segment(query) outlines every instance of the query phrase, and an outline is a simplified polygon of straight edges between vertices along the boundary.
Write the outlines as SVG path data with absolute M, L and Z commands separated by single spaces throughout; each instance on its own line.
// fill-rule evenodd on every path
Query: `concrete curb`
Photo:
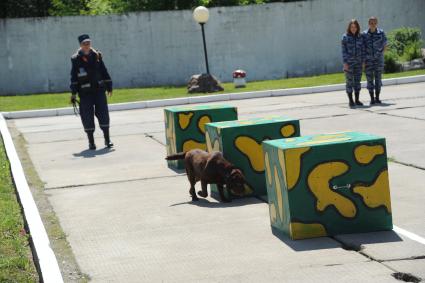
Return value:
M 55 255 L 50 245 L 49 239 L 42 221 L 38 210 L 25 177 L 23 169 L 15 148 L 14 144 L 5 120 L 0 113 L 0 133 L 3 139 L 7 156 L 9 160 L 13 178 L 26 222 L 29 230 L 32 241 L 33 254 L 40 274 L 40 277 L 44 283 L 61 283 L 63 280 Z
M 200 103 L 248 99 L 268 97 L 274 97 L 292 95 L 298 95 L 345 90 L 345 84 L 335 84 L 333 85 L 328 85 L 312 87 L 269 90 L 249 92 L 245 92 L 228 94 L 222 94 L 199 96 L 177 98 L 145 101 L 124 103 L 110 104 L 108 109 L 111 111 L 117 111 L 150 108 L 171 106 L 180 105 Z M 39 110 L 4 112 L 2 113 L 4 117 L 8 119 L 29 118 L 55 116 L 70 115 L 74 114 L 73 109 L 69 107 L 67 108 L 63 108 Z M 417 75 L 419 76 L 414 76 L 398 78 L 384 79 L 382 84 L 385 86 L 412 83 L 425 82 L 425 75 Z M 362 87 L 366 88 L 366 82 L 362 81 Z

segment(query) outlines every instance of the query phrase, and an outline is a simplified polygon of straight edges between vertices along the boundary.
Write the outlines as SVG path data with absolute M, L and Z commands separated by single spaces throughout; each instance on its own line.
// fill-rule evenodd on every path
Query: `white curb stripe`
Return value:
M 52 249 L 51 249 L 49 240 L 38 210 L 25 177 L 23 169 L 14 145 L 4 117 L 0 113 L 0 132 L 3 138 L 6 152 L 9 160 L 13 178 L 26 221 L 34 247 L 35 257 L 40 268 L 41 277 L 45 283 L 59 283 L 63 282 L 62 276 L 58 264 L 57 260 Z
M 393 229 L 395 232 L 405 236 L 408 238 L 409 238 L 412 240 L 422 244 L 425 245 L 425 238 L 419 236 L 413 233 L 403 229 L 394 225 L 393 224 Z
M 226 94 L 221 94 L 198 96 L 193 96 L 158 100 L 142 101 L 125 103 L 109 104 L 109 111 L 117 111 L 150 108 L 171 106 L 188 104 L 203 103 L 222 101 L 237 100 L 292 95 L 298 95 L 345 90 L 345 84 L 336 84 L 332 85 L 326 85 L 313 87 L 295 88 L 269 90 L 259 91 L 245 92 Z M 68 108 L 47 109 L 23 111 L 3 112 L 3 116 L 8 119 L 43 117 L 69 115 L 74 114 L 73 108 L 67 107 Z M 412 83 L 425 82 L 425 75 L 386 79 L 382 80 L 384 86 Z M 366 82 L 362 81 L 362 88 L 366 88 Z

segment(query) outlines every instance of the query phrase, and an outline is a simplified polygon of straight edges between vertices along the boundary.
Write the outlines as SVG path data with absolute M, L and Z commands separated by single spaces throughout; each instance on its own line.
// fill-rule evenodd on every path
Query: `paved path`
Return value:
M 163 109 L 146 109 L 112 113 L 112 133 L 116 148 L 110 151 L 100 149 L 94 153 L 86 151 L 86 142 L 79 120 L 74 116 L 13 120 L 8 124 L 21 132 L 28 143 L 28 151 L 40 177 L 45 183 L 45 190 L 66 234 L 82 271 L 90 275 L 94 282 L 152 282 L 161 281 L 188 282 L 195 281 L 292 282 L 296 281 L 315 282 L 386 282 L 397 281 L 390 275 L 396 271 L 410 273 L 425 279 L 425 246 L 395 232 L 343 235 L 336 237 L 298 241 L 280 240 L 271 234 L 267 205 L 254 198 L 235 201 L 230 204 L 221 204 L 210 198 L 194 204 L 189 202 L 187 178 L 167 168 L 163 159 L 165 155 Z M 388 155 L 396 161 L 389 164 L 394 224 L 425 238 L 425 83 L 384 87 L 384 105 L 351 110 L 347 106 L 345 93 L 340 92 L 235 101 L 230 103 L 238 107 L 241 118 L 279 114 L 301 119 L 301 132 L 305 134 L 353 130 L 373 133 L 387 137 Z M 343 249 L 342 244 L 364 248 L 360 252 Z M 98 145 L 102 145 L 101 134 L 97 131 Z

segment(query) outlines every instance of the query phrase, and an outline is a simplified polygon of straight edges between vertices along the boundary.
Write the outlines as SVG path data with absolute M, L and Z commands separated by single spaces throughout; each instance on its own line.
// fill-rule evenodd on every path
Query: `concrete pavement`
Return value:
M 10 120 L 8 125 L 20 131 L 27 142 L 27 150 L 40 177 L 45 184 L 45 190 L 83 272 L 89 274 L 94 282 L 136 282 L 245 281 L 314 282 L 321 281 L 356 282 L 386 282 L 397 281 L 390 275 L 395 272 L 407 272 L 419 277 L 425 278 L 425 246 L 395 232 L 342 235 L 335 237 L 296 241 L 277 238 L 271 234 L 267 205 L 256 199 L 237 200 L 230 204 L 221 204 L 210 198 L 195 204 L 189 203 L 187 176 L 166 168 L 165 157 L 163 115 L 162 108 L 111 112 L 113 141 L 118 145 L 112 150 L 99 149 L 94 153 L 88 152 L 79 119 L 73 116 Z M 306 134 L 353 130 L 373 133 L 386 137 L 388 154 L 393 160 L 389 168 L 394 224 L 425 238 L 425 142 L 425 82 L 407 85 L 385 87 L 383 94 L 384 104 L 379 106 L 348 109 L 344 92 L 320 93 L 305 95 L 244 100 L 229 102 L 239 108 L 240 118 L 275 115 L 284 115 L 301 119 L 301 133 Z M 97 144 L 102 145 L 101 134 L 97 132 Z M 368 102 L 368 95 L 363 91 L 363 100 Z M 348 246 L 360 251 L 346 250 Z

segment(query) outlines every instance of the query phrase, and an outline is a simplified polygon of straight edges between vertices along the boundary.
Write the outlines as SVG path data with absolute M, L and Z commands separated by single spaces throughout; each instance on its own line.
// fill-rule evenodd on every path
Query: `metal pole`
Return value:
M 202 29 L 202 33 L 203 41 L 204 51 L 206 66 L 207 74 L 210 74 L 209 69 L 208 58 L 207 54 L 207 50 L 205 38 L 204 25 L 204 23 L 200 23 Z

